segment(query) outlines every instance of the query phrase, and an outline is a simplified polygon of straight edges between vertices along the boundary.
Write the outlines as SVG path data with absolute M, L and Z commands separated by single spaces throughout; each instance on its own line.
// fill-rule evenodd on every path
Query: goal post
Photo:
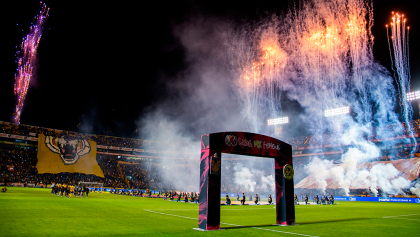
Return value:
M 242 155 L 254 156 L 274 159 L 275 181 L 276 205 L 276 224 L 285 225 L 295 225 L 295 219 L 293 169 L 292 146 L 275 138 L 259 134 L 240 132 L 220 132 L 201 136 L 200 184 L 199 209 L 198 229 L 203 230 L 216 230 L 220 229 L 220 212 L 221 190 L 221 175 L 222 153 L 228 153 Z

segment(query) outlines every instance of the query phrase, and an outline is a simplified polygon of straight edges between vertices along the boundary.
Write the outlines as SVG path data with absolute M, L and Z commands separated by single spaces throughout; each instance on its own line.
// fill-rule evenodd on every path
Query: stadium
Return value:
M 188 182 L 181 177 L 189 176 L 188 172 L 197 167 L 198 159 L 190 154 L 169 152 L 167 144 L 155 141 L 97 135 L 80 134 L 75 132 L 1 122 L 1 184 L 7 186 L 7 192 L 1 195 L 3 210 L 14 220 L 3 220 L 5 235 L 60 235 L 59 230 L 53 231 L 42 228 L 40 224 L 27 224 L 25 231 L 17 226 L 23 223 L 53 222 L 59 225 L 65 225 L 69 234 L 78 235 L 77 229 L 95 235 L 120 235 L 120 229 L 124 229 L 124 235 L 146 233 L 162 235 L 200 235 L 191 229 L 197 226 L 198 200 L 192 200 L 198 189 L 198 180 Z M 364 187 L 357 183 L 351 185 L 348 199 L 342 199 L 345 191 L 330 179 L 324 193 L 335 196 L 335 205 L 315 205 L 315 195 L 323 195 L 316 183 L 316 179 L 304 171 L 304 167 L 310 159 L 321 156 L 313 152 L 319 145 L 316 137 L 304 137 L 287 140 L 293 147 L 295 194 L 299 195 L 296 209 L 296 223 L 300 226 L 292 227 L 274 228 L 275 212 L 272 205 L 267 205 L 268 194 L 263 184 L 255 188 L 250 196 L 246 196 L 246 205 L 240 205 L 236 199 L 243 191 L 232 177 L 223 180 L 221 190 L 223 196 L 230 191 L 232 206 L 221 205 L 221 228 L 234 231 L 228 234 L 264 235 L 279 234 L 297 234 L 307 236 L 325 236 L 341 234 L 348 235 L 370 234 L 397 235 L 402 232 L 415 234 L 418 230 L 419 212 L 418 197 L 408 189 L 402 194 L 389 194 L 379 190 L 381 199 L 374 202 L 367 202 L 369 197 L 375 197 L 369 187 Z M 40 134 L 68 139 L 73 138 L 81 138 L 96 142 L 97 149 L 95 160 L 103 172 L 103 177 L 92 174 L 73 172 L 47 173 L 41 174 L 37 171 L 39 145 L 38 140 Z M 391 163 L 401 172 L 401 176 L 415 183 L 419 178 L 420 158 L 407 152 L 403 145 L 388 148 L 399 156 L 383 156 L 360 167 Z M 82 183 L 91 189 L 88 201 L 74 197 L 67 200 L 51 193 L 51 187 L 60 183 L 65 183 L 78 185 Z M 233 165 L 244 162 L 244 158 L 225 158 L 221 174 L 228 174 Z M 335 152 L 329 151 L 323 156 L 339 165 L 340 159 Z M 78 227 L 72 216 L 77 216 L 85 222 L 90 223 L 90 227 Z M 254 192 L 260 194 L 260 205 L 256 205 L 252 199 Z M 402 161 L 410 164 L 409 168 L 396 165 Z M 52 216 L 48 214 L 53 205 L 57 213 Z M 304 203 L 304 194 L 309 196 L 309 206 Z M 164 160 L 176 161 L 169 168 Z M 354 225 L 361 226 L 360 232 L 352 230 Z M 175 192 L 172 198 L 166 194 L 168 192 Z M 95 220 L 86 213 L 94 213 Z M 162 177 L 166 171 L 171 177 Z M 156 226 L 157 223 L 165 223 L 163 227 Z M 60 215 L 70 208 L 70 213 Z M 417 125 L 420 121 L 416 120 L 411 122 Z M 187 186 L 178 186 L 186 183 L 191 184 Z M 332 142 L 326 146 L 334 147 Z M 189 200 L 185 204 L 185 195 Z M 325 209 L 319 211 L 313 207 Z M 103 214 L 97 212 L 104 209 Z M 103 223 L 107 225 L 98 228 Z M 224 197 L 221 204 L 225 204 Z
M 0 182 L 0 236 L 201 236 L 205 235 L 238 236 L 416 236 L 420 230 L 420 90 L 420 72 L 417 68 L 420 48 L 415 43 L 420 34 L 409 26 L 418 22 L 415 10 L 406 2 L 384 1 L 379 4 L 370 0 L 310 0 L 282 2 L 261 1 L 250 4 L 235 1 L 222 3 L 199 1 L 100 4 L 88 2 L 73 9 L 67 2 L 47 1 L 7 2 L 5 54 L 5 75 L 0 88 Z

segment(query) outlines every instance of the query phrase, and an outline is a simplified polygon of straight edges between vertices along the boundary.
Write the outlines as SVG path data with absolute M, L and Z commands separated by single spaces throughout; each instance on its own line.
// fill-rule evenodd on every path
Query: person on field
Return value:
M 67 185 L 64 183 L 63 185 L 62 183 L 61 190 L 61 197 L 65 196 L 65 193 L 67 189 Z
M 257 193 L 255 196 L 255 200 L 254 201 L 255 205 L 258 205 L 259 198 Z
M 70 198 L 73 198 L 74 194 L 74 190 L 75 188 L 72 184 L 70 187 Z
M 295 205 L 299 205 L 298 200 L 298 198 L 296 194 L 294 196 L 294 201 Z
M 271 193 L 268 198 L 268 202 L 270 206 L 272 204 L 272 200 Z
M 4 186 L 1 191 L 2 193 L 6 193 L 7 191 L 7 190 L 6 186 Z
M 318 204 L 320 204 L 319 200 L 319 196 L 317 194 L 315 198 L 316 204 L 320 205 Z
M 241 204 L 244 205 L 245 203 L 245 199 L 246 201 L 244 191 L 242 194 L 243 196 L 241 200 Z
M 305 195 L 305 205 L 308 205 L 308 197 L 309 196 Z
M 69 198 L 70 196 L 71 189 L 71 185 L 69 184 L 68 183 L 66 190 L 66 198 Z
M 85 186 L 84 185 L 84 190 L 83 190 L 86 196 L 86 198 L 88 198 L 89 190 L 89 188 Z
M 334 203 L 334 199 L 333 195 L 330 195 L 330 199 L 328 200 L 330 200 L 330 204 L 333 205 Z
M 226 195 L 226 205 L 231 205 L 231 201 L 227 193 Z

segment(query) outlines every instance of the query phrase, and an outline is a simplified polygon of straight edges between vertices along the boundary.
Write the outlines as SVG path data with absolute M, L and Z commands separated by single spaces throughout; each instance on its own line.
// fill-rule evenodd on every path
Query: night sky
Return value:
M 35 76 L 31 83 L 20 123 L 31 125 L 60 129 L 78 131 L 77 125 L 81 122 L 95 125 L 93 129 L 80 131 L 119 136 L 135 136 L 136 122 L 156 104 L 168 97 L 176 100 L 179 95 L 171 89 L 167 83 L 183 79 L 183 74 L 188 72 L 191 63 L 175 31 L 185 22 L 198 17 L 216 19 L 221 22 L 248 22 L 257 20 L 268 13 L 279 13 L 288 9 L 287 1 L 258 1 L 251 2 L 215 1 L 142 1 L 135 3 L 118 1 L 111 3 L 99 2 L 83 4 L 75 1 L 44 1 L 51 11 L 38 50 L 38 63 Z M 16 70 L 15 53 L 40 7 L 39 1 L 16 1 L 2 3 L 2 39 L 1 48 L 2 76 L 0 88 L 0 121 L 12 121 L 16 99 L 13 94 L 14 75 Z M 374 57 L 390 70 L 390 62 L 385 25 L 391 21 L 391 10 L 403 13 L 407 16 L 410 27 L 410 58 L 412 81 L 412 91 L 420 90 L 419 45 L 420 17 L 412 1 L 378 1 L 374 2 L 374 25 L 372 29 L 375 38 Z

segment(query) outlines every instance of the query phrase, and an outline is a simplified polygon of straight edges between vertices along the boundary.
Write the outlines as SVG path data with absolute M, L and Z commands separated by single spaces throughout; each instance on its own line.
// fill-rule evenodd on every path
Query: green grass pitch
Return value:
M 275 211 L 274 206 L 221 206 L 221 226 L 225 230 L 203 232 L 192 229 L 197 227 L 198 209 L 198 204 L 179 203 L 144 197 L 118 196 L 107 193 L 90 193 L 88 198 L 63 198 L 51 194 L 49 189 L 19 188 L 9 188 L 8 193 L 0 193 L 0 236 L 173 236 L 315 236 L 419 236 L 420 230 L 420 204 L 363 202 L 346 202 L 338 201 L 338 205 L 328 206 L 296 206 L 296 226 L 273 226 L 275 219 Z

